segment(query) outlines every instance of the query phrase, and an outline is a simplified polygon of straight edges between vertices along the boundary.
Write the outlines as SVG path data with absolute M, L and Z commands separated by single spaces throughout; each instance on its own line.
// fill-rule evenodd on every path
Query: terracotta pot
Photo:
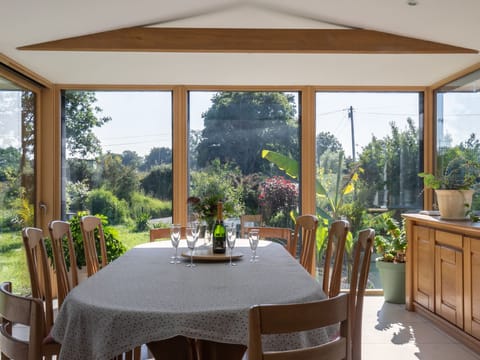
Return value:
M 435 190 L 440 216 L 442 219 L 451 220 L 464 220 L 468 219 L 467 212 L 471 210 L 472 198 L 475 190 Z

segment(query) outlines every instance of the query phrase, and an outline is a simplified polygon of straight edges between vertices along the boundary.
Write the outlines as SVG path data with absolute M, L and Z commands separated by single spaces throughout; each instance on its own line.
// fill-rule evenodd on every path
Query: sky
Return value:
M 133 150 L 142 156 L 147 155 L 152 147 L 171 147 L 171 117 L 172 109 L 170 91 L 104 91 L 96 93 L 98 106 L 103 109 L 103 115 L 112 117 L 112 121 L 95 130 L 105 151 L 120 153 L 126 150 Z M 348 116 L 348 107 L 353 106 L 355 147 L 357 156 L 363 147 L 370 142 L 373 132 L 378 138 L 390 133 L 390 122 L 395 121 L 400 129 L 405 129 L 407 116 L 413 118 L 418 126 L 418 96 L 414 93 L 360 93 L 331 92 L 317 94 L 317 132 L 328 131 L 335 135 L 343 145 L 347 156 L 352 154 L 351 143 L 352 139 L 351 122 Z M 445 121 L 444 132 L 451 136 L 454 144 L 467 139 L 472 132 L 478 134 L 480 130 L 480 93 L 449 93 L 444 95 L 444 117 Z M 20 146 L 20 118 L 21 114 L 20 95 L 18 91 L 0 92 L 0 147 Z M 198 130 L 203 127 L 202 112 L 206 111 L 211 104 L 210 98 L 215 92 L 195 91 L 190 98 L 190 124 L 192 129 Z
M 343 145 L 347 155 L 351 154 L 351 123 L 348 117 L 347 107 L 353 106 L 355 142 L 357 155 L 362 147 L 369 143 L 373 132 L 380 137 L 390 132 L 389 121 L 396 121 L 401 128 L 405 127 L 407 117 L 412 117 L 418 125 L 418 96 L 414 93 L 401 94 L 375 93 L 318 93 L 317 98 L 317 133 L 321 131 L 328 131 L 335 135 Z M 140 155 L 146 155 L 153 146 L 162 146 L 171 147 L 171 101 L 169 92 L 97 92 L 98 105 L 102 108 L 105 115 L 111 116 L 113 120 L 96 131 L 104 149 L 119 153 L 126 149 L 135 150 Z M 203 120 L 200 115 L 212 105 L 210 100 L 214 92 L 194 91 L 190 97 L 190 127 L 196 131 L 203 127 Z M 133 120 L 135 125 L 130 125 Z

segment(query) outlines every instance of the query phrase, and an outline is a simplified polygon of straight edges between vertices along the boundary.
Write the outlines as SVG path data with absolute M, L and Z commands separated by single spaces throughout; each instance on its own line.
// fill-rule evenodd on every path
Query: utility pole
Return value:
M 348 110 L 348 118 L 350 119 L 351 123 L 351 130 L 352 148 L 352 157 L 354 163 L 356 161 L 355 148 L 355 144 L 354 125 L 353 112 L 353 108 L 351 105 Z

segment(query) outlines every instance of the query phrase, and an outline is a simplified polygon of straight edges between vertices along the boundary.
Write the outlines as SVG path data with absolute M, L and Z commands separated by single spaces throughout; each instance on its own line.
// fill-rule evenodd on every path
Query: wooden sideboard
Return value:
M 480 223 L 473 223 L 469 221 L 448 221 L 442 220 L 437 216 L 414 214 L 402 214 L 406 221 L 406 231 L 408 243 L 406 258 L 406 309 L 412 311 L 417 311 L 431 320 L 446 332 L 474 350 L 480 353 Z

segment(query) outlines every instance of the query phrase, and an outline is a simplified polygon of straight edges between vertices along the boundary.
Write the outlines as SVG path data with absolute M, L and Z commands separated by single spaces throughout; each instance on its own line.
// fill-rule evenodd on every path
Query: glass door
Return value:
M 0 72 L 0 281 L 8 280 L 15 283 L 15 292 L 23 292 L 28 290 L 29 284 L 25 261 L 25 256 L 22 248 L 21 229 L 26 226 L 35 226 L 35 216 L 36 193 L 35 184 L 35 136 L 36 114 L 36 93 L 21 86 L 5 76 Z

